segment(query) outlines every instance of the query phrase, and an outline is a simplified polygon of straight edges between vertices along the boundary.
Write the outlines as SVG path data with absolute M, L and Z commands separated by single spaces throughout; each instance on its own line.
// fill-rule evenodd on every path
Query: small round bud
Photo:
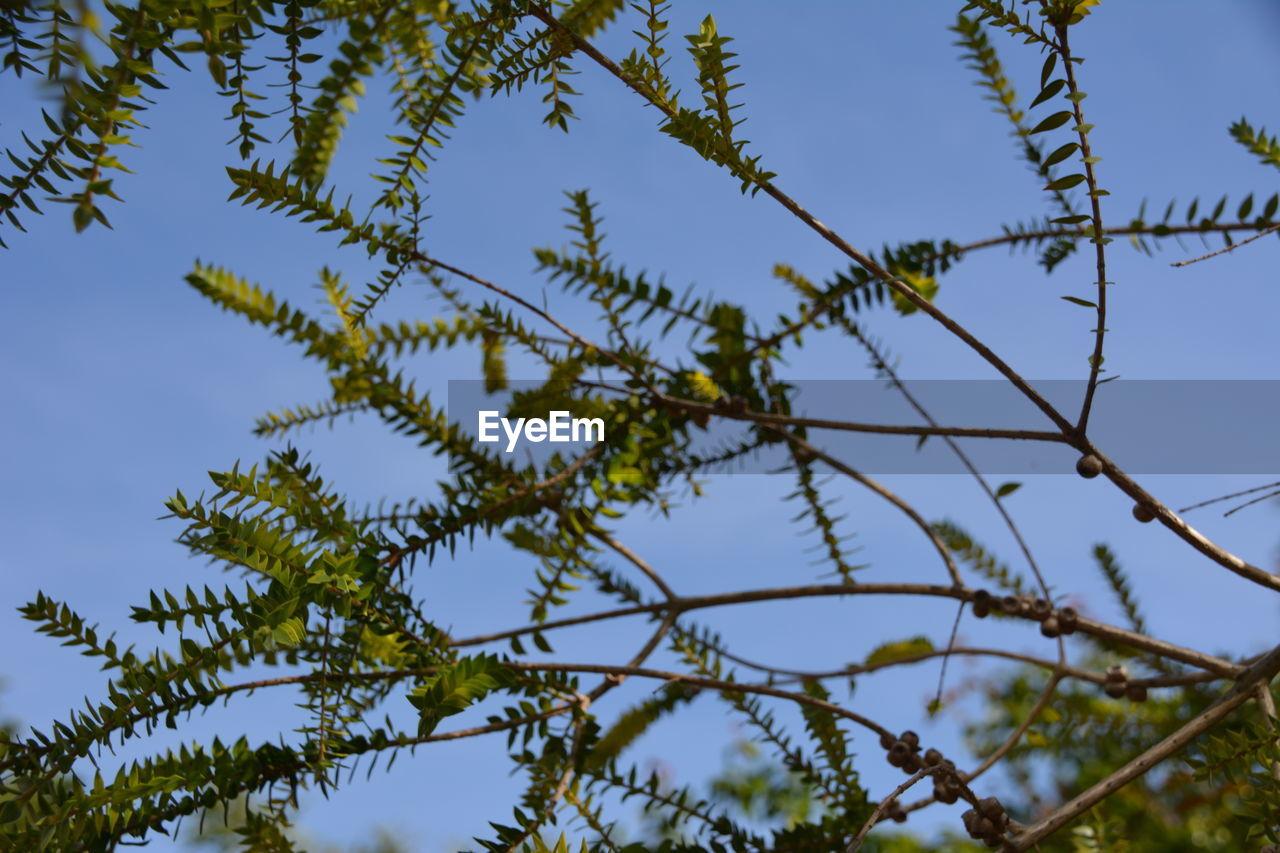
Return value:
M 1106 671 L 1106 680 L 1110 682 L 1122 682 L 1127 680 L 1128 676 L 1128 672 L 1125 666 L 1118 664 L 1109 665 Z
M 1033 617 L 1039 620 L 1043 620 L 1049 617 L 1052 613 L 1053 609 L 1051 604 L 1048 600 L 1041 598 L 1035 598 L 1031 604 L 1030 612 Z
M 911 730 L 907 730 L 900 735 L 900 739 L 907 744 L 913 751 L 919 747 L 920 740 L 918 734 Z
M 979 801 L 978 806 L 981 813 L 994 821 L 998 821 L 1005 812 L 1003 806 L 996 797 L 986 797 Z
M 975 592 L 973 600 L 975 604 L 981 604 L 986 606 L 990 606 L 992 599 L 991 593 L 987 590 L 981 589 Z
M 1060 634 L 1060 627 L 1057 617 L 1051 616 L 1040 623 L 1040 630 L 1043 636 L 1050 638 L 1057 638 Z
M 987 817 L 983 816 L 976 819 L 971 833 L 977 838 L 981 839 L 995 834 L 997 830 L 993 821 Z
M 1132 509 L 1132 514 L 1135 519 L 1141 523 L 1149 523 L 1155 519 L 1155 515 L 1153 511 L 1144 504 L 1136 503 Z
M 1062 607 L 1057 612 L 1057 617 L 1062 635 L 1069 635 L 1074 633 L 1077 627 L 1079 615 L 1077 611 L 1071 607 Z
M 937 749 L 931 748 L 924 753 L 924 761 L 925 765 L 931 767 L 939 765 L 944 760 L 942 755 Z
M 1126 697 L 1133 702 L 1143 702 L 1147 700 L 1148 696 L 1147 688 L 1143 685 L 1129 684 L 1126 690 Z
M 935 790 L 935 799 L 944 804 L 953 804 L 959 800 L 959 789 L 953 786 L 942 786 Z
M 1097 456 L 1092 454 L 1088 454 L 1080 458 L 1076 464 L 1076 471 L 1082 478 L 1091 479 L 1096 477 L 1103 471 L 1103 464 Z
M 1122 698 L 1126 695 L 1126 688 L 1124 682 L 1107 682 L 1104 686 L 1104 691 L 1109 697 L 1117 699 Z
M 989 607 L 985 604 L 975 602 L 973 606 L 973 613 L 976 618 L 983 619 L 989 615 Z
M 1010 615 L 1015 615 L 1019 612 L 1021 604 L 1019 597 L 1011 595 L 1003 597 L 1000 601 L 1000 605 L 1003 612 Z
M 896 739 L 892 735 L 887 732 L 880 734 L 879 741 L 882 748 L 886 750 L 891 749 Z
M 903 740 L 897 740 L 891 747 L 888 753 L 888 760 L 890 764 L 896 767 L 903 767 L 912 753 L 910 748 Z

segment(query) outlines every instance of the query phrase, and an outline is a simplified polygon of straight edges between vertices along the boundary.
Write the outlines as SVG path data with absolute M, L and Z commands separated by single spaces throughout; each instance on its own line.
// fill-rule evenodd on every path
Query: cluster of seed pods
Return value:
M 954 804 L 962 797 L 963 787 L 956 765 L 938 750 L 933 748 L 921 751 L 919 736 L 909 729 L 896 738 L 887 732 L 880 737 L 881 746 L 886 750 L 888 763 L 911 775 L 925 768 L 939 768 L 932 776 L 934 787 L 933 796 L 939 803 Z M 906 820 L 906 815 L 897 800 L 888 802 L 886 813 L 891 819 L 901 822 Z
M 1009 595 L 998 597 L 985 590 L 978 590 L 975 594 L 973 602 L 973 613 L 978 618 L 984 618 L 992 612 L 997 611 L 1013 616 L 1020 616 L 1033 619 L 1041 623 L 1041 634 L 1051 638 L 1075 633 L 1079 618 L 1078 612 L 1072 607 L 1055 608 L 1048 600 L 1027 595 Z
M 1004 844 L 1005 834 L 1010 822 L 1009 816 L 996 797 L 988 797 L 979 801 L 974 809 L 967 810 L 962 817 L 963 824 L 971 837 L 986 844 L 990 848 L 1000 847 Z

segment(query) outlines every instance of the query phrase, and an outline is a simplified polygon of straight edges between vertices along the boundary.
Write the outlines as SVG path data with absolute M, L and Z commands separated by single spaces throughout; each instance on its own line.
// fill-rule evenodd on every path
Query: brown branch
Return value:
M 1236 574 L 1267 588 L 1280 592 L 1280 578 L 1244 560 L 1214 543 L 1185 522 L 1179 515 L 1158 501 L 1091 443 L 1086 441 L 1083 450 L 1096 456 L 1103 464 L 1103 474 L 1123 492 L 1150 510 L 1161 523 L 1202 554 Z
M 1198 736 L 1218 723 L 1253 695 L 1258 685 L 1267 685 L 1280 670 L 1280 647 L 1277 647 L 1241 674 L 1233 687 L 1207 709 L 1194 717 L 1172 734 L 1034 824 L 1016 837 L 1012 850 L 1027 851 L 1041 840 L 1064 826 L 1077 816 L 1186 747 Z
M 640 604 L 455 640 L 451 643 L 457 647 L 485 644 L 531 633 L 613 619 L 625 616 L 671 611 L 681 613 L 704 608 L 737 604 L 814 597 L 861 595 L 908 595 L 942 597 L 971 602 L 976 591 L 970 588 L 916 583 L 860 583 L 850 584 L 809 585 L 760 589 L 700 596 L 682 596 L 670 601 Z M 1187 664 L 1225 677 L 1236 677 L 1245 667 L 1217 657 L 1080 616 L 1077 630 Z
M 996 237 L 986 238 L 957 246 L 952 252 L 933 256 L 931 260 L 962 255 L 968 252 L 1005 245 L 1062 238 L 1069 239 L 1083 239 L 1092 236 L 1092 228 L 1053 228 L 1035 231 L 1011 232 Z M 1163 223 L 1134 227 L 1130 225 L 1105 227 L 1103 233 L 1109 236 L 1129 236 L 1146 235 L 1159 237 L 1189 234 L 1220 233 L 1253 230 L 1259 227 L 1256 221 L 1250 222 L 1238 222 L 1184 225 L 1171 225 Z
M 1101 209 L 1101 197 L 1095 171 L 1095 159 L 1092 154 L 1081 105 L 1082 95 L 1079 91 L 1075 75 L 1074 62 L 1069 45 L 1069 27 L 1064 24 L 1057 27 L 1058 42 L 1056 50 L 1063 63 L 1080 149 L 1091 208 L 1091 241 L 1095 246 L 1096 283 L 1097 289 L 1095 344 L 1090 360 L 1090 370 L 1084 398 L 1076 428 L 1080 435 L 1086 435 L 1088 421 L 1102 368 L 1107 316 L 1107 281 L 1105 245 L 1110 239 L 1104 236 Z
M 864 716 L 838 705 L 800 693 L 782 690 L 768 685 L 735 682 L 677 672 L 630 666 L 543 662 L 509 662 L 503 665 L 527 671 L 568 672 L 583 672 L 657 679 L 667 683 L 675 683 L 725 692 L 750 693 L 778 698 L 820 709 L 852 721 L 878 734 L 891 734 L 886 728 Z
M 933 436 L 1025 440 L 1063 443 L 1069 440 L 1059 432 L 1016 429 L 957 427 L 944 427 L 932 422 L 929 426 L 892 425 L 792 416 L 752 411 L 734 412 L 696 401 L 658 393 L 655 398 L 660 402 L 695 412 L 731 419 L 778 426 L 790 426 L 878 434 L 913 436 Z

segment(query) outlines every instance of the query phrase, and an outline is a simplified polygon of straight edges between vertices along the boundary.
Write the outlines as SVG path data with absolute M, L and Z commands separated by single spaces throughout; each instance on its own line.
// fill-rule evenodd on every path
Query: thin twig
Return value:
M 930 767 L 926 767 L 916 772 L 891 792 L 889 796 L 880 801 L 846 849 L 846 853 L 856 853 L 861 847 L 866 838 L 882 817 L 891 803 L 926 776 L 938 773 L 946 768 L 940 765 Z
M 1251 488 L 1203 501 L 1181 509 L 1176 511 L 1180 513 L 1183 513 L 1206 506 L 1272 488 L 1280 487 L 1280 481 Z
M 1267 235 L 1280 230 L 1280 223 L 1277 223 L 1247 238 L 1218 250 L 1201 256 L 1172 263 L 1171 267 L 1182 267 L 1210 259 L 1235 250 L 1240 247 L 1255 241 Z
M 1107 288 L 1110 283 L 1107 279 L 1105 247 L 1110 238 L 1104 236 L 1101 208 L 1101 197 L 1096 176 L 1095 159 L 1092 154 L 1081 105 L 1082 97 L 1075 76 L 1074 60 L 1069 47 L 1069 27 L 1064 24 L 1056 28 L 1058 38 L 1057 51 L 1062 61 L 1074 117 L 1091 209 L 1091 240 L 1095 246 L 1096 280 L 1097 293 L 1095 342 L 1090 361 L 1090 370 L 1084 398 L 1076 428 L 1080 435 L 1086 435 L 1090 413 L 1103 363 L 1107 316 Z

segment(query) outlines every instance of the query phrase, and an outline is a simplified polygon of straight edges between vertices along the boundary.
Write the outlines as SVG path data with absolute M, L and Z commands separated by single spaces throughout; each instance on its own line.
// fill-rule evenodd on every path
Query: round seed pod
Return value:
M 895 822 L 900 823 L 905 823 L 908 818 L 906 812 L 899 808 L 898 810 L 891 815 L 891 819 Z
M 1053 611 L 1052 605 L 1048 600 L 1041 598 L 1035 598 L 1031 603 L 1030 612 L 1033 617 L 1039 620 L 1043 620 L 1049 617 Z
M 975 605 L 981 604 L 989 607 L 992 602 L 992 595 L 988 590 L 980 589 L 975 592 L 973 600 Z
M 907 773 L 913 773 L 917 772 L 923 768 L 924 764 L 919 754 L 913 753 L 908 758 L 903 767 Z
M 1107 682 L 1104 686 L 1104 691 L 1109 697 L 1117 699 L 1122 698 L 1126 695 L 1126 687 L 1124 682 Z
M 1018 598 L 1018 614 L 1024 616 L 1030 616 L 1031 614 L 1033 601 L 1032 597 L 1025 595 L 1020 595 Z
M 1097 456 L 1092 454 L 1088 454 L 1080 458 L 1076 464 L 1076 471 L 1082 478 L 1091 479 L 1097 477 L 1103 471 L 1103 464 Z
M 1135 519 L 1141 523 L 1149 523 L 1155 519 L 1155 515 L 1153 511 L 1144 504 L 1136 503 L 1132 509 L 1132 514 Z
M 1129 684 L 1126 689 L 1126 696 L 1130 701 L 1137 702 L 1143 702 L 1147 700 L 1148 696 L 1147 688 L 1143 685 Z
M 974 826 L 970 833 L 976 838 L 980 839 L 994 835 L 997 831 L 994 823 L 989 817 L 981 816 L 974 821 Z
M 1003 806 L 996 797 L 987 797 L 980 800 L 978 804 L 979 811 L 985 816 L 992 819 L 994 821 L 998 821 L 1005 813 Z
M 888 760 L 890 764 L 896 767 L 901 767 L 905 766 L 907 760 L 912 754 L 909 746 L 903 740 L 898 740 L 893 743 L 888 753 Z
M 880 734 L 879 741 L 880 745 L 883 749 L 888 750 L 892 747 L 896 739 L 892 735 L 887 732 Z
M 1069 635 L 1075 633 L 1078 623 L 1078 613 L 1073 607 L 1062 607 L 1057 612 L 1057 617 L 1062 635 Z
M 900 740 L 904 742 L 913 750 L 918 749 L 920 741 L 918 734 L 910 730 L 906 730 L 900 736 Z
M 1122 682 L 1127 680 L 1128 676 L 1128 672 L 1125 666 L 1118 664 L 1109 665 L 1106 671 L 1106 680 L 1110 682 Z
M 924 753 L 924 761 L 925 765 L 931 767 L 939 765 L 944 760 L 942 755 L 937 749 L 931 748 Z
M 989 608 L 987 605 L 975 602 L 973 606 L 973 613 L 976 618 L 981 619 L 986 618 L 989 614 Z
M 968 809 L 962 815 L 962 822 L 966 830 L 972 835 L 974 834 L 974 826 L 979 817 L 978 812 L 974 809 Z
M 1015 615 L 1019 612 L 1020 606 L 1020 602 L 1017 596 L 1010 595 L 1003 597 L 1000 601 L 1001 608 L 1006 614 Z
M 1061 634 L 1059 622 L 1055 616 L 1050 616 L 1040 623 L 1040 631 L 1042 635 L 1048 638 L 1056 638 Z
M 794 457 L 798 463 L 805 464 L 813 461 L 816 457 L 813 451 L 806 447 L 802 446 L 796 446 L 793 452 Z
M 946 785 L 935 789 L 935 799 L 944 804 L 953 804 L 959 800 L 959 789 L 953 786 Z

